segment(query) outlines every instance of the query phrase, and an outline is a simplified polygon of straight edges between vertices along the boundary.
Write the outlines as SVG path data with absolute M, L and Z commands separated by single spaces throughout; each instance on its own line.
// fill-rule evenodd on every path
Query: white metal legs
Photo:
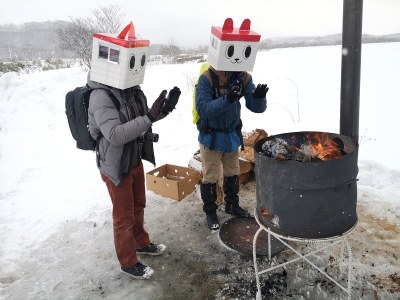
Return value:
M 259 276 L 273 270 L 301 260 L 306 262 L 334 283 L 348 295 L 348 299 L 351 299 L 351 285 L 352 253 L 350 245 L 346 237 L 354 228 L 342 236 L 326 239 L 302 239 L 282 236 L 273 232 L 262 224 L 261 225 L 255 213 L 255 218 L 260 227 L 255 234 L 253 240 L 253 254 L 254 268 L 256 279 L 257 291 L 256 300 L 262 300 L 260 281 Z M 258 236 L 263 230 L 268 232 L 268 257 L 271 261 L 271 235 L 283 244 L 297 255 L 297 257 L 285 262 L 261 271 L 258 270 L 256 255 L 256 244 Z M 316 253 L 323 251 L 340 244 L 340 248 L 339 271 L 341 271 L 344 263 L 344 252 L 346 247 L 348 256 L 347 275 L 347 286 L 345 287 L 310 260 L 308 257 L 312 256 L 317 256 Z M 298 251 L 288 243 L 288 241 L 318 244 L 320 247 L 307 253 L 303 254 Z

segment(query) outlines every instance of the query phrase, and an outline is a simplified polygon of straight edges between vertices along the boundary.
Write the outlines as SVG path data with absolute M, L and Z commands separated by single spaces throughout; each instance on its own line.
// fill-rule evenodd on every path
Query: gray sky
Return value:
M 126 16 L 125 22 L 133 21 L 137 34 L 147 39 L 152 43 L 167 43 L 171 38 L 180 46 L 195 46 L 208 44 L 210 30 L 213 25 L 222 26 L 224 20 L 229 17 L 233 18 L 235 27 L 239 27 L 243 19 L 248 18 L 252 21 L 252 29 L 261 34 L 262 39 L 281 36 L 300 36 L 333 34 L 342 32 L 343 0 L 205 0 L 123 0 L 117 1 L 101 0 L 0 0 L 0 24 L 11 23 L 20 24 L 25 22 L 53 20 L 68 20 L 69 16 L 75 17 L 90 16 L 92 9 L 111 4 L 119 5 Z M 400 32 L 400 0 L 364 0 L 363 19 L 363 33 L 372 34 L 387 34 Z

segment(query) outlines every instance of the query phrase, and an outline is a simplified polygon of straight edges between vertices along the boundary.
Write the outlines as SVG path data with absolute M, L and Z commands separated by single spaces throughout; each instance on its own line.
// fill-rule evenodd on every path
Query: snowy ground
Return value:
M 0 77 L 0 234 L 2 241 L 0 248 L 0 299 L 119 299 L 127 296 L 132 299 L 254 299 L 256 290 L 252 258 L 228 250 L 219 243 L 217 234 L 210 234 L 206 228 L 200 201 L 195 192 L 179 203 L 148 191 L 148 206 L 146 210 L 146 225 L 154 242 L 164 242 L 169 247 L 163 257 L 144 257 L 143 261 L 155 269 L 155 276 L 149 281 L 134 281 L 119 272 L 113 244 L 110 200 L 96 168 L 93 153 L 77 150 L 70 135 L 64 111 L 64 97 L 67 91 L 85 83 L 86 74 L 78 68 L 28 74 L 8 73 Z M 399 43 L 363 45 L 362 54 L 360 140 L 358 198 L 358 226 L 349 237 L 353 259 L 352 299 L 400 299 L 400 264 L 398 251 L 400 244 L 400 160 L 393 155 L 400 145 L 397 134 L 400 111 Z M 267 113 L 256 115 L 243 111 L 244 131 L 262 127 L 269 135 L 292 131 L 309 130 L 338 132 L 340 96 L 340 46 L 284 49 L 259 53 L 253 75 L 255 82 L 268 83 L 270 87 Z M 148 67 L 142 87 L 151 104 L 161 90 L 179 86 L 183 92 L 177 110 L 163 121 L 154 125 L 154 131 L 161 135 L 156 148 L 157 166 L 167 163 L 185 166 L 197 149 L 196 130 L 191 123 L 192 86 L 200 65 L 191 63 L 180 65 L 153 65 Z M 344 293 L 311 268 L 298 263 L 276 271 L 274 277 L 262 276 L 263 294 L 267 298 L 268 286 L 275 286 L 277 299 L 344 299 Z M 252 211 L 255 204 L 255 182 L 243 185 L 240 194 L 243 205 Z M 283 251 L 275 262 L 290 258 L 290 251 Z M 332 259 L 327 271 L 336 274 L 336 261 Z M 221 210 L 219 214 L 222 223 L 230 218 Z M 260 266 L 269 266 L 266 258 L 260 258 Z M 154 167 L 146 162 L 144 170 L 149 171 Z

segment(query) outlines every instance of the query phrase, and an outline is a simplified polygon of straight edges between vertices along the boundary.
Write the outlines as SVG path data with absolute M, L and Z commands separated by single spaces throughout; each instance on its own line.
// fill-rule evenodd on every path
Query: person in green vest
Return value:
M 241 112 L 241 103 L 245 104 L 246 108 L 255 113 L 261 113 L 265 111 L 267 106 L 266 97 L 269 87 L 265 84 L 254 85 L 251 75 L 247 72 L 253 69 L 260 35 L 250 30 L 250 19 L 245 19 L 240 28 L 234 28 L 232 19 L 227 18 L 222 28 L 213 26 L 211 30 L 211 36 L 207 60 L 210 66 L 200 75 L 195 91 L 195 103 L 194 118 L 199 132 L 198 139 L 200 146 L 203 178 L 200 188 L 201 195 L 208 228 L 213 231 L 218 230 L 220 225 L 217 214 L 217 185 L 221 164 L 223 168 L 223 186 L 225 206 L 225 212 L 238 217 L 250 217 L 249 213 L 239 205 L 239 147 L 243 147 Z

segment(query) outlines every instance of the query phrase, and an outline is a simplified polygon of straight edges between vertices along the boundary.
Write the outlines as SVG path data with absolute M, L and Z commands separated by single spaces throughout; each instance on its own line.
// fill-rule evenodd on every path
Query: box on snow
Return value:
M 152 191 L 159 195 L 163 196 L 179 201 L 186 197 L 188 195 L 192 193 L 195 189 L 196 184 L 198 184 L 200 180 L 200 174 L 195 170 L 190 168 L 173 165 L 169 164 L 166 164 L 146 173 L 146 179 L 147 189 Z

